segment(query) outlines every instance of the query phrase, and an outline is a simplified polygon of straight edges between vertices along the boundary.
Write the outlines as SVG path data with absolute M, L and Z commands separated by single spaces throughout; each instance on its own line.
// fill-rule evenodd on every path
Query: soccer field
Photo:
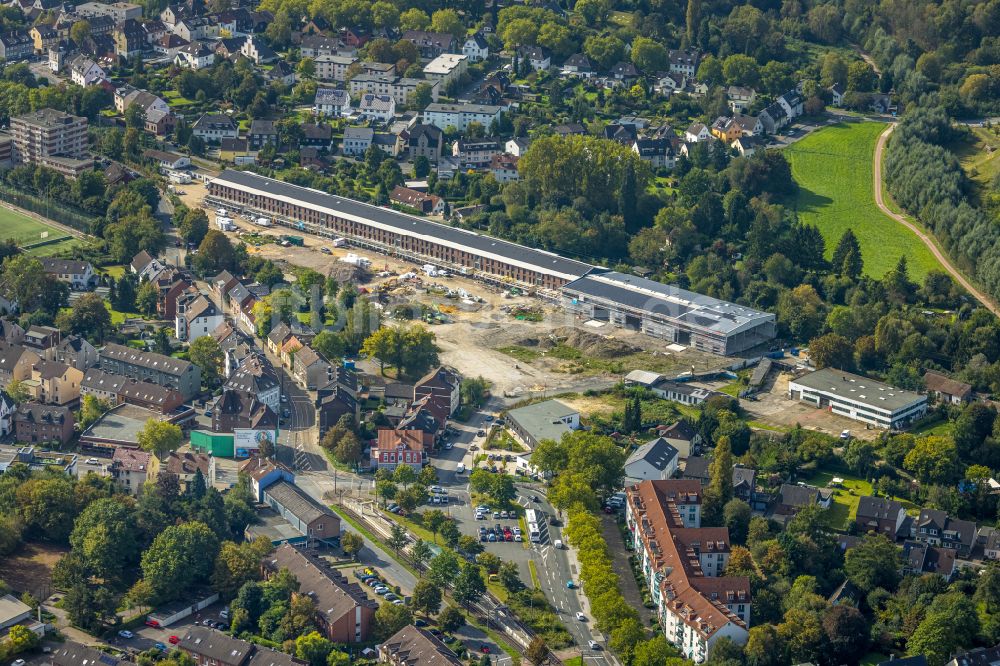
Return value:
M 66 231 L 45 224 L 25 215 L 4 207 L 0 207 L 0 240 L 6 240 L 12 238 L 20 245 L 27 245 L 45 240 L 40 236 L 44 232 L 48 232 L 47 238 L 56 238 L 69 236 Z M 67 248 L 80 244 L 80 239 L 70 237 L 62 242 L 42 246 L 29 251 L 29 254 L 40 256 L 47 256 Z
M 827 258 L 831 256 L 840 237 L 846 229 L 851 228 L 859 240 L 865 272 L 872 277 L 880 278 L 897 263 L 900 256 L 906 255 L 911 278 L 920 281 L 929 270 L 942 268 L 928 249 L 912 232 L 881 213 L 875 204 L 873 189 L 873 155 L 878 136 L 886 127 L 881 122 L 838 123 L 819 130 L 783 150 L 791 165 L 794 178 L 800 187 L 798 195 L 786 203 L 796 209 L 802 222 L 816 225 L 825 238 Z

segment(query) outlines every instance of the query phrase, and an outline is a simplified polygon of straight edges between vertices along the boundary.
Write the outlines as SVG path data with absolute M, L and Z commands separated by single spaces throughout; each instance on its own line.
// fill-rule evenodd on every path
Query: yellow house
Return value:
M 40 360 L 32 367 L 31 378 L 25 382 L 31 389 L 35 400 L 44 404 L 64 405 L 80 399 L 81 384 L 85 374 L 82 371 L 66 364 L 54 361 Z
M 40 24 L 32 27 L 29 34 L 33 42 L 34 49 L 37 54 L 47 53 L 50 47 L 58 44 L 60 37 L 59 32 L 51 25 Z

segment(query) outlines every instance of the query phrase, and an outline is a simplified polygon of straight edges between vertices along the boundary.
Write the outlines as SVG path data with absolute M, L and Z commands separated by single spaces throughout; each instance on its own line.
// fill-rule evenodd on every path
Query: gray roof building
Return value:
M 552 440 L 559 441 L 563 435 L 579 427 L 579 412 L 557 400 L 548 400 L 514 409 L 507 412 L 507 426 L 532 449 L 542 440 Z

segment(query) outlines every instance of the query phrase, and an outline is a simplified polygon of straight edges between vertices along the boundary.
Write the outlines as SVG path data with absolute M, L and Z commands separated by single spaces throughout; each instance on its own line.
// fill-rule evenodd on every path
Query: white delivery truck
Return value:
M 255 224 L 262 227 L 268 227 L 272 226 L 269 218 L 265 217 L 259 217 L 255 219 Z

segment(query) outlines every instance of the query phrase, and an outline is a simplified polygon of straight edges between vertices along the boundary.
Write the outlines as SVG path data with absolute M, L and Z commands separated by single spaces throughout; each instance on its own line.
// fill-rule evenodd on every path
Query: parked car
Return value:
M 586 616 L 581 612 L 576 612 L 576 617 L 578 621 L 586 621 Z
M 168 639 L 168 643 L 175 645 L 179 643 L 180 641 L 179 637 L 175 635 L 171 635 Z
M 480 437 L 485 437 L 486 435 L 486 431 L 482 429 L 481 429 L 477 431 L 477 436 Z
M 125 630 L 121 630 L 118 632 L 118 636 L 125 639 L 131 639 L 135 636 L 134 635 L 131 631 Z
M 595 641 L 593 640 L 589 640 L 588 643 L 589 648 L 593 650 L 600 650 L 601 648 L 599 644 Z

